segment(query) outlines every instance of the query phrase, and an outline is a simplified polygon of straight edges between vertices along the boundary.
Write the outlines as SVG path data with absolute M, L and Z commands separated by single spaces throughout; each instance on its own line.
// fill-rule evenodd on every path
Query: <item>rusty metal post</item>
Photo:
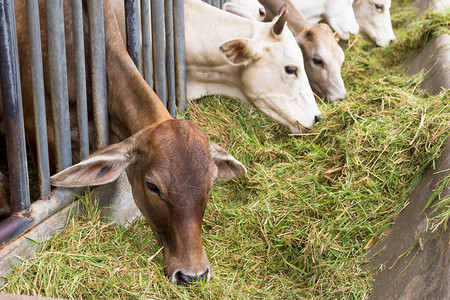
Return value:
M 60 171 L 72 165 L 71 141 L 69 109 L 68 92 L 66 59 L 63 6 L 63 0 L 47 0 L 45 4 L 46 8 L 49 58 L 51 82 L 51 94 L 53 109 L 53 116 L 56 150 L 56 161 L 57 171 Z
M 176 103 L 175 80 L 175 68 L 174 45 L 174 34 L 173 1 L 171 0 L 164 0 L 165 18 L 165 28 L 166 50 L 166 58 L 167 86 L 168 92 L 167 97 L 167 108 L 172 117 L 175 117 L 176 113 Z
M 98 149 L 102 148 L 108 145 L 109 140 L 108 123 L 107 85 L 106 80 L 105 42 L 103 7 L 103 1 L 95 0 L 88 0 L 89 27 L 90 31 L 91 52 L 92 68 L 91 67 L 93 109 L 96 147 Z
M 50 182 L 49 153 L 48 149 L 47 126 L 45 102 L 45 94 L 44 90 L 43 71 L 41 43 L 40 32 L 39 13 L 38 2 L 34 0 L 27 0 L 27 16 L 30 44 L 30 51 L 32 78 L 33 98 L 33 103 L 35 122 L 36 134 L 37 154 L 38 172 L 40 191 L 40 195 L 43 199 L 49 196 L 51 192 Z
M 29 209 L 30 201 L 28 182 L 27 163 L 22 103 L 21 94 L 18 56 L 17 45 L 15 19 L 14 18 L 14 5 L 12 0 L 0 1 L 0 70 L 4 128 L 5 132 L 10 186 L 11 203 L 13 211 L 16 212 Z
M 80 159 L 83 159 L 89 155 L 89 141 L 88 118 L 86 82 L 85 58 L 84 47 L 84 38 L 83 17 L 82 0 L 72 0 L 72 11 L 73 33 L 75 60 L 76 83 L 77 99 L 77 112 L 80 147 Z
M 150 20 L 150 11 L 149 0 L 141 0 L 141 17 L 142 39 L 142 49 L 143 71 L 144 77 L 148 85 L 153 89 L 153 76 L 152 49 L 151 33 Z
M 177 106 L 180 111 L 184 111 L 186 108 L 187 97 L 186 86 L 186 74 L 185 51 L 185 40 L 184 17 L 184 0 L 173 0 L 174 6 L 174 27 L 175 63 L 175 71 L 176 93 Z
M 138 11 L 138 5 L 137 0 L 124 0 L 125 13 L 126 35 L 126 44 L 128 52 L 137 67 L 142 75 L 141 65 L 142 65 L 141 61 L 140 44 L 140 37 Z
M 154 60 L 154 81 L 155 85 L 154 88 L 157 94 L 165 106 L 167 107 L 167 91 L 165 57 L 165 49 L 164 36 L 165 38 L 164 30 L 165 26 L 164 21 L 164 0 L 152 0 L 151 9 L 152 33 L 152 41 Z

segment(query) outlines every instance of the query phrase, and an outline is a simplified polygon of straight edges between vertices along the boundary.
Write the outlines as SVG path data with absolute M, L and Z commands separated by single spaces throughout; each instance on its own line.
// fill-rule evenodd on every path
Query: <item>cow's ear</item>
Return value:
M 214 143 L 210 142 L 210 152 L 213 159 L 218 169 L 218 174 L 217 179 L 223 179 L 228 180 L 240 177 L 246 175 L 247 171 L 243 164 L 237 160 L 221 147 Z
M 123 142 L 111 145 L 90 155 L 90 156 L 78 163 L 54 175 L 50 179 L 52 185 L 58 187 L 76 187 L 102 185 L 116 180 L 119 176 L 128 166 L 133 160 L 132 156 L 130 153 L 130 144 L 126 139 Z
M 243 7 L 234 3 L 230 2 L 223 4 L 223 10 L 228 12 L 239 16 L 245 18 L 253 20 L 255 20 L 255 19 L 249 11 Z
M 333 35 L 337 43 L 338 42 L 340 41 L 340 37 L 338 32 L 334 32 Z
M 262 49 L 256 41 L 247 39 L 237 39 L 226 42 L 220 46 L 220 50 L 232 64 L 238 65 L 247 63 L 251 61 L 259 59 L 262 55 L 261 56 Z

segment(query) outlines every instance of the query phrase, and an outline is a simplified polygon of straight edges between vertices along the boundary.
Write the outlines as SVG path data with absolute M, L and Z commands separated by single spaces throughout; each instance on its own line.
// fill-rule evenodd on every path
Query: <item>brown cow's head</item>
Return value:
M 209 279 L 211 273 L 209 263 L 201 239 L 201 224 L 205 208 L 213 182 L 217 179 L 231 179 L 245 174 L 245 167 L 220 147 L 210 142 L 197 124 L 187 120 L 168 120 L 143 130 L 121 142 L 107 147 L 94 153 L 81 162 L 53 176 L 50 180 L 54 186 L 71 187 L 105 184 L 115 180 L 125 169 L 131 186 L 135 202 L 148 221 L 163 250 L 165 272 L 173 284 L 185 285 L 198 278 Z

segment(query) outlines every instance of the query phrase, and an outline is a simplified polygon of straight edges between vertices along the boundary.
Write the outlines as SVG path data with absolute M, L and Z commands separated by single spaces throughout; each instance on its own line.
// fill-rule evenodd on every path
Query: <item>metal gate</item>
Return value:
M 38 5 L 37 0 L 26 0 L 28 26 L 29 30 L 33 93 L 37 147 L 37 168 L 39 181 L 40 199 L 30 204 L 29 183 L 19 69 L 17 42 L 13 0 L 1 0 L 0 5 L 0 63 L 1 87 L 4 119 L 3 125 L 6 141 L 12 215 L 0 224 L 0 248 L 71 203 L 74 195 L 82 189 L 51 189 L 50 183 L 49 152 L 47 144 L 46 114 Z M 126 18 L 127 48 L 133 60 L 140 70 L 147 83 L 152 87 L 168 109 L 173 117 L 176 113 L 176 109 L 184 110 L 186 105 L 184 22 L 184 0 L 149 0 L 124 0 Z M 91 71 L 93 111 L 96 137 L 95 146 L 100 149 L 108 144 L 108 119 L 105 62 L 105 41 L 103 11 L 103 1 L 95 0 L 72 0 L 70 4 L 72 10 L 76 73 L 78 128 L 80 137 L 80 158 L 89 156 L 88 115 L 86 88 L 86 71 Z M 67 78 L 65 46 L 64 29 L 63 0 L 46 0 L 47 29 L 49 54 L 51 69 L 51 88 L 53 119 L 59 123 L 55 124 L 56 163 L 58 172 L 72 165 L 72 159 L 68 102 Z M 89 18 L 91 55 L 93 68 L 85 70 L 83 20 L 82 3 L 87 5 Z M 221 1 L 214 1 L 217 6 L 221 6 Z

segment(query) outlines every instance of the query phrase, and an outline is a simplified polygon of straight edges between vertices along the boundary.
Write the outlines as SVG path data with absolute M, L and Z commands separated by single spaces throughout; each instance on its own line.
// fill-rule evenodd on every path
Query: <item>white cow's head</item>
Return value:
M 246 101 L 250 103 L 274 120 L 288 127 L 292 133 L 299 133 L 302 126 L 307 129 L 312 128 L 317 121 L 322 117 L 315 101 L 304 67 L 302 54 L 291 31 L 285 27 L 287 12 L 285 11 L 271 23 L 260 23 L 261 30 L 252 39 L 239 39 L 228 41 L 221 45 L 220 49 L 225 55 L 230 64 L 240 66 L 236 70 L 238 74 L 240 89 Z
M 326 2 L 325 12 L 323 17 L 325 22 L 329 24 L 334 30 L 338 32 L 342 40 L 349 40 L 349 33 L 356 34 L 359 32 L 359 26 L 356 20 L 352 5 L 353 0 L 332 0 Z
M 251 18 L 259 21 L 263 21 L 266 16 L 266 11 L 264 7 L 256 0 L 232 0 L 229 2 L 224 4 L 223 8 L 224 10 L 247 18 Z
M 391 5 L 391 0 L 355 0 L 353 4 L 354 12 L 362 34 L 378 46 L 386 46 L 391 41 L 396 40 L 392 27 L 389 9 Z

